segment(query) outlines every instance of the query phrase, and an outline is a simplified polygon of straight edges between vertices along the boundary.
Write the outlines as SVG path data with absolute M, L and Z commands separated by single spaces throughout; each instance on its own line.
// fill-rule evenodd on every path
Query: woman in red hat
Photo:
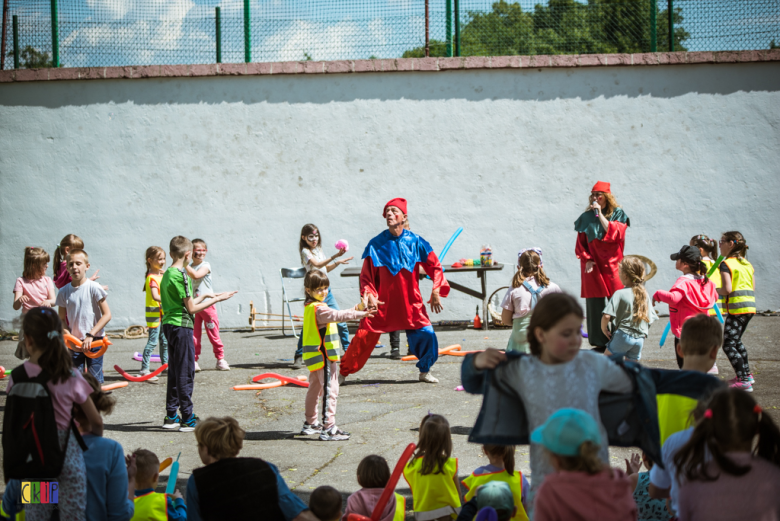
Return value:
M 349 375 L 357 372 L 364 366 L 382 333 L 405 329 L 410 352 L 418 357 L 419 381 L 429 383 L 439 382 L 430 373 L 431 368 L 438 358 L 438 341 L 431 325 L 419 287 L 417 274 L 420 266 L 433 281 L 433 288 L 429 302 L 432 312 L 439 313 L 442 309 L 440 298 L 448 296 L 450 287 L 445 278 L 441 264 L 427 241 L 404 227 L 407 217 L 407 200 L 395 197 L 384 206 L 383 214 L 388 228 L 369 242 L 362 256 L 363 262 L 360 278 L 360 292 L 364 302 L 369 308 L 378 309 L 375 316 L 363 319 L 341 363 L 340 370 L 340 384 Z
M 589 343 L 597 350 L 603 352 L 609 340 L 601 330 L 601 318 L 606 305 L 614 292 L 624 287 L 619 278 L 619 265 L 623 257 L 626 229 L 630 224 L 630 220 L 617 203 L 610 189 L 610 183 L 599 181 L 592 188 L 588 207 L 575 222 L 575 231 L 578 232 L 575 252 L 581 263 L 581 296 L 586 299 L 586 319 Z

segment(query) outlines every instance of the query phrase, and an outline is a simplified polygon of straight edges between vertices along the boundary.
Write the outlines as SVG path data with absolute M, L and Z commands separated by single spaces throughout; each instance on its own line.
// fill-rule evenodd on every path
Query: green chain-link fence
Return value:
M 679 50 L 692 51 L 766 49 L 780 44 L 780 0 L 552 0 L 536 3 L 532 1 L 443 0 L 287 0 L 4 0 L 4 68 L 53 66 L 72 67 L 260 61 L 321 60 L 414 57 L 426 56 L 426 43 L 430 56 L 511 55 L 636 52 Z

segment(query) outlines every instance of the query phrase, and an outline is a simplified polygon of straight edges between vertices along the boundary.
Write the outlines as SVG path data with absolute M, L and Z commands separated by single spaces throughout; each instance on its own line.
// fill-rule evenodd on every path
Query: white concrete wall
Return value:
M 166 246 L 176 234 L 207 239 L 217 290 L 240 290 L 234 299 L 219 306 L 223 327 L 246 325 L 249 300 L 271 313 L 281 312 L 280 266 L 298 266 L 297 237 L 304 222 L 319 224 L 329 253 L 336 239 L 348 239 L 358 260 L 367 241 L 385 228 L 381 213 L 384 202 L 395 195 L 408 198 L 411 226 L 439 251 L 458 225 L 466 228 L 445 260 L 477 256 L 482 243 L 493 246 L 497 260 L 513 263 L 519 247 L 542 246 L 548 275 L 565 289 L 579 295 L 579 264 L 574 254 L 573 222 L 584 208 L 594 181 L 607 180 L 632 221 L 625 252 L 646 255 L 660 266 L 648 289 L 670 288 L 677 275 L 668 256 L 698 232 L 714 237 L 733 228 L 745 233 L 756 272 L 758 308 L 780 308 L 780 281 L 775 273 L 780 251 L 780 63 L 749 64 L 397 73 L 117 80 L 0 84 L 0 284 L 6 295 L 0 304 L 0 322 L 7 324 L 18 314 L 12 310 L 12 286 L 22 271 L 23 247 L 37 244 L 51 252 L 65 233 L 80 235 L 109 292 L 113 329 L 143 322 L 144 249 L 150 245 Z M 456 293 L 444 302 L 443 320 L 473 318 L 476 300 Z M 332 286 L 342 307 L 357 303 L 357 280 L 335 277 Z M 508 284 L 513 269 L 489 276 L 489 290 Z M 475 276 L 462 274 L 452 280 L 479 287 Z

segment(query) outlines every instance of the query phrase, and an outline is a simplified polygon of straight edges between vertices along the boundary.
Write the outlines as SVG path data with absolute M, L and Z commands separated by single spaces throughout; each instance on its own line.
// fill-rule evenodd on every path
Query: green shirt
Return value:
M 192 280 L 187 276 L 185 269 L 170 267 L 165 272 L 160 283 L 160 294 L 163 311 L 163 315 L 162 324 L 166 324 L 188 328 L 193 328 L 193 316 L 188 313 L 184 305 L 184 298 L 193 298 Z
M 624 288 L 615 292 L 602 313 L 614 317 L 614 321 L 615 329 L 619 329 L 636 338 L 643 338 L 647 337 L 649 326 L 652 323 L 658 318 L 653 308 L 649 294 L 647 304 L 648 314 L 650 321 L 648 322 L 643 321 L 633 322 L 634 306 L 634 296 L 631 288 Z

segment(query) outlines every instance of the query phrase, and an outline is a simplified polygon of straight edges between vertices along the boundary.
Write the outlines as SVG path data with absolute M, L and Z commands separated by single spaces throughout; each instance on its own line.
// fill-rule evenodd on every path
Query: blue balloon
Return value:
M 667 337 L 670 331 L 671 327 L 671 323 L 669 321 L 666 326 L 662 334 L 660 341 L 660 347 L 663 347 L 665 343 Z

